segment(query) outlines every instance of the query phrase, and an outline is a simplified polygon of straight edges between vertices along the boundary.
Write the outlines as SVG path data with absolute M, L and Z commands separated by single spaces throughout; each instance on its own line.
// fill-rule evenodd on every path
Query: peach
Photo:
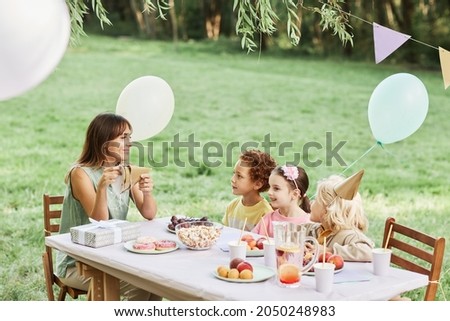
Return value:
M 338 270 L 343 268 L 344 264 L 344 260 L 342 256 L 335 254 L 333 255 L 332 255 L 328 258 L 327 263 L 331 263 L 335 265 L 335 270 Z
M 249 270 L 253 272 L 253 267 L 249 262 L 245 261 L 244 261 L 240 263 L 239 263 L 237 267 L 237 269 L 240 273 L 241 272 L 244 270 Z
M 246 241 L 248 243 L 249 241 L 254 240 L 254 237 L 250 234 L 245 234 L 241 237 L 241 241 Z
M 253 240 L 247 241 L 249 247 L 250 245 L 250 248 L 252 248 L 256 247 L 256 240 L 252 239 Z
M 228 278 L 231 279 L 238 279 L 240 274 L 240 273 L 237 269 L 233 268 L 234 269 L 230 269 L 228 273 Z
M 330 257 L 331 256 L 334 254 L 330 252 L 326 252 L 325 255 L 325 262 L 328 262 L 328 260 Z M 316 260 L 320 263 L 323 262 L 323 253 L 321 253 L 320 255 L 319 253 L 318 260 Z
M 251 270 L 245 269 L 240 272 L 239 277 L 241 279 L 253 279 L 253 272 Z
M 240 263 L 244 261 L 243 259 L 239 258 L 235 258 L 231 260 L 229 266 L 230 269 L 234 269 L 237 268 L 237 267 Z
M 228 267 L 224 266 L 219 266 L 217 269 L 217 274 L 222 277 L 228 277 L 229 269 Z

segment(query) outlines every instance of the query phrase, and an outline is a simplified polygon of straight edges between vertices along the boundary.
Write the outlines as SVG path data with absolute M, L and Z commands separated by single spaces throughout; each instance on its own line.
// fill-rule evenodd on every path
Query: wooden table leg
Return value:
M 120 281 L 116 278 L 104 272 L 94 268 L 81 262 L 77 262 L 78 270 L 81 275 L 87 278 L 91 278 L 89 289 L 89 300 L 96 301 L 120 301 Z

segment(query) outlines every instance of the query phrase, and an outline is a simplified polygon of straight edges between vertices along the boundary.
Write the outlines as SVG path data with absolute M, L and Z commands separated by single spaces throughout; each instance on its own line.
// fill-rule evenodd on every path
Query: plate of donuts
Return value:
M 159 240 L 152 237 L 140 237 L 138 238 L 124 243 L 124 246 L 128 251 L 140 254 L 162 254 L 171 252 L 177 250 L 179 247 L 177 242 L 172 240 L 165 240 L 163 239 Z

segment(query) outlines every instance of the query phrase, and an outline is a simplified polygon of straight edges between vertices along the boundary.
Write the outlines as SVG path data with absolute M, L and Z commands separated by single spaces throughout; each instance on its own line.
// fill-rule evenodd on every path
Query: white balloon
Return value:
M 150 138 L 163 130 L 169 122 L 173 114 L 174 108 L 174 96 L 172 90 L 166 81 L 156 76 L 144 76 L 134 80 L 125 87 L 119 97 L 116 107 L 116 113 L 123 116 L 131 123 L 133 130 L 131 137 L 132 141 L 138 141 Z
M 45 80 L 56 67 L 66 51 L 70 37 L 71 24 L 68 8 L 64 0 L 0 0 L 0 101 L 16 97 L 33 88 Z

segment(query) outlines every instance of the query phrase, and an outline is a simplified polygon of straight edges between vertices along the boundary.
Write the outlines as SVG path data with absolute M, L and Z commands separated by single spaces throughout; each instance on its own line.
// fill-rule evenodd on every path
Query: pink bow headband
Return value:
M 298 187 L 296 180 L 297 179 L 299 175 L 298 168 L 295 166 L 287 166 L 285 165 L 281 167 L 281 171 L 282 170 L 285 177 L 289 180 L 293 181 L 296 187 L 296 189 L 300 190 Z

